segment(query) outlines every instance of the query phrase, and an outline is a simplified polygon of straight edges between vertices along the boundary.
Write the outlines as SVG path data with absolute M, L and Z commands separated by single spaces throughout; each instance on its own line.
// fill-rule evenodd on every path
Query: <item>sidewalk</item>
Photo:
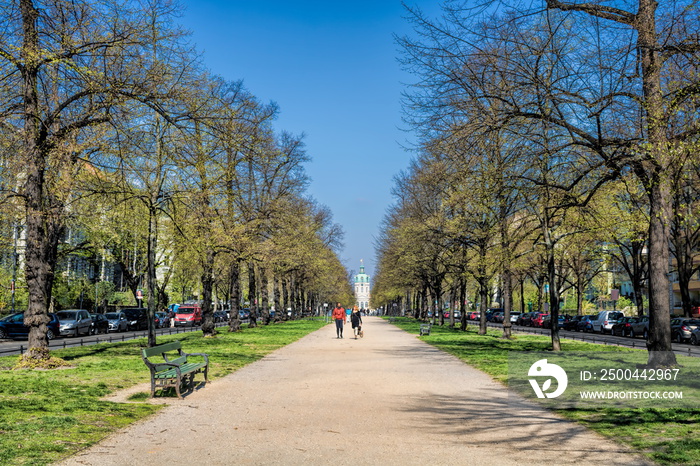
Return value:
M 335 339 L 335 325 L 329 325 L 186 397 L 184 401 L 172 400 L 162 412 L 117 433 L 60 464 L 65 465 L 150 465 L 154 464 L 251 465 L 326 465 L 509 465 L 574 464 L 579 465 L 648 464 L 643 458 L 577 425 L 524 401 L 515 407 L 507 401 L 506 391 L 484 374 L 378 318 L 365 317 L 365 338 L 354 341 L 349 324 L 345 329 L 345 339 Z

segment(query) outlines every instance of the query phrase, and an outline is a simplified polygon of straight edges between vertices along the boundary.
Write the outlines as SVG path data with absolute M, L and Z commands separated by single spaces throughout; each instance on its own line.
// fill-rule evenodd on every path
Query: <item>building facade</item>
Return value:
M 356 274 L 354 278 L 354 292 L 356 305 L 361 309 L 370 309 L 370 276 L 366 274 L 362 259 L 361 261 L 360 270 L 359 274 Z

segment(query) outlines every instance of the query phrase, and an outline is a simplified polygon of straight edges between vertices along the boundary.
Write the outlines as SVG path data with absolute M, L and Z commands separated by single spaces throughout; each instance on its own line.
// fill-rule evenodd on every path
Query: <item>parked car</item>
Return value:
M 196 304 L 182 304 L 178 309 L 175 318 L 175 326 L 186 326 L 193 327 L 201 324 L 202 320 L 202 314 L 201 307 Z
M 562 329 L 564 325 L 570 318 L 570 316 L 561 313 L 558 317 L 557 328 Z M 551 314 L 547 314 L 543 317 L 541 328 L 552 328 L 551 323 Z
M 491 316 L 491 322 L 498 323 L 502 323 L 504 320 L 504 316 L 505 312 L 502 310 L 494 310 Z
M 445 319 L 449 319 L 451 315 L 453 315 L 455 319 L 459 319 L 461 315 L 460 311 L 452 311 L 448 309 L 443 312 L 443 315 Z
M 619 320 L 612 326 L 611 333 L 612 335 L 627 336 L 633 336 L 632 324 L 637 322 L 640 319 L 637 317 L 624 317 Z
M 573 316 L 565 322 L 564 323 L 562 327 L 563 330 L 574 331 L 578 330 L 577 329 L 578 322 L 580 321 L 583 316 L 577 315 Z
M 470 311 L 472 312 L 468 312 L 467 316 L 468 320 L 480 320 L 480 312 L 478 311 Z
M 551 328 L 551 314 L 545 314 L 542 319 L 542 322 L 541 327 L 544 328 Z
M 631 323 L 631 327 L 630 336 L 632 337 L 641 336 L 645 339 L 649 338 L 648 337 L 649 325 L 649 317 L 645 315 L 644 316 L 638 317 L 636 321 Z
M 624 317 L 624 313 L 620 311 L 600 311 L 595 317 L 592 321 L 593 331 L 601 333 L 611 332 L 612 326 Z
M 592 321 L 598 316 L 594 315 L 586 315 L 581 317 L 577 323 L 576 331 L 583 332 L 593 332 L 593 326 Z
M 682 317 L 684 318 L 675 318 L 671 320 L 671 336 L 673 340 L 679 343 L 683 343 L 691 339 L 691 335 L 693 330 L 700 326 L 700 320 L 696 319 Z
M 222 310 L 218 310 L 220 311 L 216 311 L 213 313 L 214 321 L 215 323 L 226 322 L 227 320 L 227 313 Z M 275 312 L 271 311 L 270 313 L 271 317 L 273 317 Z
M 534 327 L 542 328 L 543 324 L 544 318 L 549 316 L 549 314 L 541 313 L 536 313 L 531 319 L 531 326 Z
M 520 314 L 520 315 L 516 321 L 516 325 L 528 326 L 531 318 L 534 313 L 535 312 L 527 312 Z
M 696 345 L 700 345 L 700 327 L 697 327 L 691 331 L 690 342 L 691 344 Z
M 108 330 L 115 332 L 122 332 L 127 331 L 128 327 L 127 319 L 123 312 L 110 312 L 105 314 L 106 319 L 107 318 L 109 326 Z
M 521 313 L 519 312 L 517 312 L 511 311 L 510 316 L 510 322 L 513 323 L 517 323 L 517 319 L 518 319 Z
M 127 330 L 143 330 L 148 328 L 148 312 L 146 308 L 128 308 L 122 310 L 127 320 Z
M 15 338 L 27 338 L 29 333 L 30 327 L 24 325 L 24 312 L 19 312 L 4 317 L 0 319 L 0 339 Z M 55 313 L 48 313 L 50 320 L 47 326 L 47 339 L 52 340 L 60 335 L 60 323 Z
M 107 319 L 104 314 L 96 314 L 94 313 L 89 315 L 92 320 L 92 324 L 90 328 L 90 334 L 94 335 L 99 334 L 108 333 L 109 329 L 109 323 Z
M 246 308 L 239 310 L 239 318 L 242 320 L 249 319 L 250 315 L 250 310 Z
M 92 323 L 93 322 L 88 311 L 80 309 L 70 309 L 57 312 L 56 314 L 60 323 L 60 331 L 61 335 L 71 335 L 75 336 L 84 335 L 90 335 Z

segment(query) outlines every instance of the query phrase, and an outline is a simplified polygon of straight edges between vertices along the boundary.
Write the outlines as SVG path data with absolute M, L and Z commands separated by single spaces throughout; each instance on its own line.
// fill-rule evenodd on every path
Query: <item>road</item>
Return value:
M 138 331 L 131 331 L 75 337 L 63 336 L 54 339 L 49 342 L 49 349 L 53 350 L 81 346 L 85 346 L 107 342 L 115 342 L 141 338 L 145 338 L 148 334 L 147 330 L 142 330 Z M 18 340 L 6 339 L 0 341 L 0 356 L 11 356 L 21 354 L 28 349 L 27 340 Z M 201 330 L 201 327 L 179 327 L 169 328 L 156 329 L 156 335 L 163 335 L 183 333 Z M 225 321 L 214 325 L 218 327 L 229 325 Z

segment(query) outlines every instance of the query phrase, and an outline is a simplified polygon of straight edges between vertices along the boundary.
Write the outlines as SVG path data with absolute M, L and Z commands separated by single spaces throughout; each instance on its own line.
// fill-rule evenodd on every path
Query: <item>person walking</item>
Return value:
M 361 315 L 357 306 L 354 306 L 350 317 L 354 335 L 354 337 L 356 340 L 359 334 L 360 336 L 362 322 Z
M 332 316 L 335 321 L 336 325 L 337 338 L 343 338 L 343 328 L 346 317 L 346 313 L 344 309 L 339 302 L 338 302 L 332 312 Z

